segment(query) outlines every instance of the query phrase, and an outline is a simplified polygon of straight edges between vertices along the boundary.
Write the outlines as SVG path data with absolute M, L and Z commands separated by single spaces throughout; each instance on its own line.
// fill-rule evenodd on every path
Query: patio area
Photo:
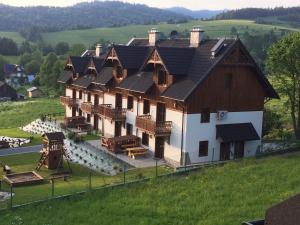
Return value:
M 87 142 L 101 151 L 105 151 L 107 153 L 132 166 L 136 168 L 141 168 L 152 167 L 156 166 L 156 161 L 154 158 L 154 156 L 151 151 L 148 151 L 148 154 L 145 156 L 143 156 L 133 159 L 129 157 L 125 154 L 115 154 L 104 147 L 102 146 L 101 145 L 99 140 L 93 140 L 91 141 L 87 141 Z M 166 165 L 166 162 L 162 159 L 157 162 L 159 166 L 164 165 Z

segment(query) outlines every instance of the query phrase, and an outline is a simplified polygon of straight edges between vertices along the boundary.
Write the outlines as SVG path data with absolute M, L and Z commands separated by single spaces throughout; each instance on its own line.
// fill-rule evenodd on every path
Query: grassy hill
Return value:
M 116 225 L 121 224 L 150 224 L 203 225 L 240 225 L 242 221 L 263 218 L 267 208 L 280 201 L 300 192 L 300 182 L 299 178 L 300 168 L 300 153 L 291 154 L 260 159 L 248 159 L 237 162 L 231 162 L 222 166 L 207 168 L 184 175 L 158 179 L 121 188 L 99 190 L 85 196 L 66 200 L 58 200 L 35 206 L 31 206 L 1 213 L 0 224 L 29 224 L 33 225 L 48 224 L 62 225 L 67 224 L 79 225 L 108 224 Z
M 100 39 L 109 40 L 116 43 L 127 43 L 133 36 L 140 37 L 146 37 L 148 32 L 152 27 L 156 27 L 160 31 L 168 35 L 172 30 L 176 30 L 180 32 L 187 30 L 189 31 L 193 26 L 201 26 L 206 32 L 209 37 L 213 37 L 230 36 L 231 29 L 234 25 L 240 33 L 242 33 L 247 30 L 251 33 L 263 33 L 275 28 L 277 26 L 269 25 L 257 24 L 252 21 L 242 20 L 230 20 L 208 21 L 202 21 L 196 20 L 187 23 L 179 24 L 140 25 L 128 26 L 117 28 L 102 28 L 83 30 L 64 31 L 60 32 L 47 33 L 43 34 L 43 38 L 46 42 L 54 45 L 55 44 L 60 41 L 66 41 L 71 44 L 78 43 L 83 43 L 87 45 L 93 44 Z M 280 31 L 280 29 L 290 29 L 283 27 L 277 27 L 277 30 Z
M 262 33 L 267 32 L 272 29 L 276 28 L 279 33 L 281 29 L 292 29 L 283 26 L 279 26 L 258 24 L 252 21 L 246 20 L 225 20 L 205 21 L 195 20 L 187 23 L 177 24 L 142 25 L 135 25 L 113 28 L 101 28 L 82 30 L 74 30 L 57 32 L 43 33 L 42 36 L 45 42 L 54 45 L 59 42 L 62 41 L 68 42 L 69 44 L 82 43 L 88 46 L 93 44 L 101 39 L 111 41 L 117 43 L 127 43 L 133 36 L 140 37 L 146 37 L 148 32 L 152 27 L 156 27 L 167 35 L 173 30 L 176 30 L 180 32 L 188 31 L 194 26 L 200 25 L 206 32 L 209 37 L 231 36 L 231 27 L 235 26 L 240 33 L 247 31 L 250 33 Z M 7 37 L 11 38 L 20 44 L 24 39 L 16 32 L 0 32 L 0 37 Z

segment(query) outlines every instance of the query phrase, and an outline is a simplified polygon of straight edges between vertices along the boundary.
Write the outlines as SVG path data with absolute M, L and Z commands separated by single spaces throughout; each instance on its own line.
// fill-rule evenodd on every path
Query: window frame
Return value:
M 208 155 L 208 151 L 209 141 L 199 141 L 198 157 L 207 157 Z
M 161 86 L 166 86 L 167 84 L 167 73 L 164 69 L 160 68 L 159 70 L 158 68 L 157 77 L 157 84 Z
M 131 110 L 132 111 L 134 107 L 134 100 L 133 96 L 129 95 L 127 97 L 127 110 Z

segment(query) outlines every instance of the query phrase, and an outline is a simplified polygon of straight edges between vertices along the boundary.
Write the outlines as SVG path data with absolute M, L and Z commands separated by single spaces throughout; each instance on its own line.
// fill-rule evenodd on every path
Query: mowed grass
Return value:
M 31 142 L 27 144 L 21 146 L 23 147 L 27 146 L 31 146 L 41 144 L 42 140 L 41 142 L 42 138 L 41 135 L 34 134 L 33 137 L 32 135 L 26 132 L 25 132 L 18 128 L 3 128 L 5 129 L 0 129 L 0 136 L 5 136 L 17 138 L 24 138 L 29 139 L 32 136 L 32 138 Z M 1 152 L 1 148 L 0 150 Z
M 199 225 L 240 225 L 242 221 L 263 218 L 267 208 L 299 192 L 300 188 L 299 172 L 300 174 L 299 153 L 294 153 L 286 155 L 270 157 L 261 159 L 247 159 L 237 162 L 231 162 L 224 165 L 207 168 L 192 172 L 186 175 L 180 175 L 169 177 L 164 177 L 150 181 L 118 188 L 94 191 L 84 196 L 65 200 L 57 200 L 34 206 L 30 206 L 12 211 L 2 211 L 0 224 L 29 224 L 33 225 L 48 224 L 62 225 L 67 224 L 79 225 L 108 224 L 119 225 L 133 224 L 162 225 L 166 224 Z
M 54 45 L 59 42 L 63 40 L 68 42 L 69 44 L 82 43 L 88 47 L 101 39 L 102 39 L 116 43 L 127 43 L 131 38 L 135 36 L 139 38 L 147 37 L 147 33 L 150 29 L 154 27 L 168 35 L 172 30 L 176 30 L 180 32 L 187 30 L 189 31 L 193 26 L 201 26 L 211 38 L 222 37 L 226 36 L 229 37 L 231 36 L 231 29 L 234 25 L 236 27 L 239 33 L 244 33 L 246 30 L 250 33 L 264 33 L 276 28 L 280 33 L 280 29 L 290 29 L 283 26 L 277 26 L 269 25 L 257 24 L 252 21 L 244 20 L 226 20 L 204 21 L 195 20 L 187 23 L 179 24 L 169 24 L 147 25 L 136 25 L 114 28 L 99 28 L 83 30 L 74 30 L 57 32 L 43 33 L 43 39 L 48 43 Z
M 41 114 L 48 114 L 59 113 L 63 115 L 64 111 L 63 107 L 60 103 L 58 98 L 49 99 L 43 98 L 39 98 L 41 99 L 36 99 L 23 101 L 11 102 L 6 102 L 0 103 L 0 131 L 2 134 L 1 129 L 8 128 L 14 128 L 24 126 L 33 121 L 34 120 L 39 118 Z
M 72 194 L 76 192 L 85 191 L 89 188 L 89 175 L 92 174 L 91 183 L 92 187 L 99 187 L 123 182 L 123 172 L 121 172 L 117 175 L 113 176 L 107 175 L 103 173 L 99 173 L 91 170 L 78 164 L 71 164 L 70 166 L 72 171 L 71 177 L 66 182 L 61 179 L 55 180 L 55 187 L 54 192 L 55 196 L 61 195 Z M 44 184 L 14 188 L 13 192 L 16 194 L 13 199 L 13 205 L 26 203 L 44 199 L 51 197 L 52 191 L 52 185 L 47 179 L 50 178 L 51 174 L 57 172 L 56 170 L 49 170 L 43 167 L 37 172 L 46 179 Z M 40 153 L 29 153 L 27 154 L 15 155 L 0 157 L 0 161 L 4 164 L 9 165 L 14 173 L 20 172 L 31 171 L 35 170 L 40 157 Z M 135 180 L 139 178 L 155 176 L 155 168 L 133 169 L 127 168 L 126 176 L 126 180 L 129 181 Z M 158 167 L 158 173 L 166 173 L 170 171 L 170 169 L 166 167 Z M 3 184 L 1 189 L 8 191 L 10 190 L 7 184 Z M 0 203 L 0 208 L 6 208 L 8 203 Z M 69 170 L 66 161 L 64 164 L 64 171 Z M 120 171 L 120 169 L 117 164 L 114 166 L 116 170 Z M 0 177 L 5 174 L 0 170 Z

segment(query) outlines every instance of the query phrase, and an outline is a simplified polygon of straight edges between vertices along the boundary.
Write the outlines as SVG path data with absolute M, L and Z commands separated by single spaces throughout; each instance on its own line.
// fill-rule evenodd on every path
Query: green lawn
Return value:
M 232 26 L 235 26 L 240 33 L 242 33 L 247 30 L 251 33 L 262 33 L 267 32 L 272 29 L 276 27 L 278 31 L 281 29 L 291 29 L 281 26 L 265 25 L 261 24 L 257 24 L 252 21 L 242 20 L 227 20 L 205 21 L 196 21 L 198 20 L 182 24 L 170 24 L 148 25 L 135 25 L 116 28 L 99 28 L 84 30 L 76 30 L 56 32 L 44 33 L 42 38 L 48 43 L 54 45 L 59 42 L 63 40 L 69 42 L 69 44 L 82 43 L 86 44 L 88 48 L 88 46 L 93 44 L 101 39 L 108 40 L 112 42 L 119 43 L 127 43 L 133 36 L 140 37 L 146 37 L 149 30 L 153 27 L 155 27 L 166 34 L 169 34 L 172 30 L 176 30 L 180 32 L 186 30 L 190 30 L 194 26 L 200 25 L 212 39 L 213 38 L 224 36 L 230 36 Z
M 77 164 L 71 164 L 72 176 L 67 182 L 60 180 L 55 180 L 55 195 L 62 195 L 75 193 L 75 192 L 87 190 L 89 183 L 89 173 L 92 172 L 92 177 L 91 181 L 92 187 L 100 187 L 115 183 L 123 183 L 123 172 L 115 176 L 110 176 L 95 172 L 88 169 Z M 13 199 L 13 204 L 22 204 L 51 197 L 51 190 L 52 186 L 49 181 L 45 181 L 42 185 L 29 186 L 25 187 L 19 187 L 14 189 L 15 196 Z M 31 153 L 27 154 L 17 155 L 2 157 L 0 157 L 0 162 L 9 165 L 12 169 L 13 172 L 21 172 L 34 170 L 40 157 L 40 153 Z M 143 169 L 130 169 L 126 175 L 126 181 L 134 180 L 140 177 L 150 177 L 155 175 L 155 168 L 147 168 Z M 50 177 L 50 174 L 55 172 L 44 168 L 37 172 L 46 179 Z M 165 173 L 170 171 L 170 168 L 159 167 L 159 173 Z M 7 207 L 7 203 L 0 203 L 0 209 Z M 3 185 L 3 190 L 9 190 L 8 185 Z M 69 168 L 65 162 L 64 167 L 66 171 Z M 1 169 L 0 173 L 0 177 L 2 177 L 3 173 Z M 117 170 L 124 169 L 116 167 Z
M 300 153 L 291 154 L 260 159 L 247 159 L 237 162 L 231 162 L 225 165 L 207 168 L 184 175 L 178 176 L 166 177 L 125 187 L 95 191 L 85 196 L 67 200 L 58 200 L 35 206 L 31 206 L 11 211 L 2 212 L 0 224 L 29 224 L 33 225 L 44 224 L 53 224 L 57 225 L 70 224 L 76 225 L 111 224 L 153 224 L 214 225 L 240 225 L 242 221 L 263 218 L 267 208 L 295 194 L 300 192 L 300 182 L 299 178 L 300 168 Z
M 0 136 L 5 136 L 19 138 L 27 138 L 29 139 L 31 135 L 28 133 L 23 131 L 18 128 L 3 128 L 5 129 L 0 129 Z M 27 144 L 23 145 L 23 147 L 25 146 L 29 146 L 41 144 L 41 135 L 33 135 L 33 138 L 31 142 Z M 1 148 L 0 150 L 1 152 Z
M 26 125 L 36 119 L 40 117 L 41 114 L 64 113 L 64 109 L 59 102 L 59 98 L 55 98 L 51 99 L 42 98 L 38 99 L 14 102 L 8 102 L 0 103 L 0 130 L 6 128 L 13 128 L 20 127 Z

